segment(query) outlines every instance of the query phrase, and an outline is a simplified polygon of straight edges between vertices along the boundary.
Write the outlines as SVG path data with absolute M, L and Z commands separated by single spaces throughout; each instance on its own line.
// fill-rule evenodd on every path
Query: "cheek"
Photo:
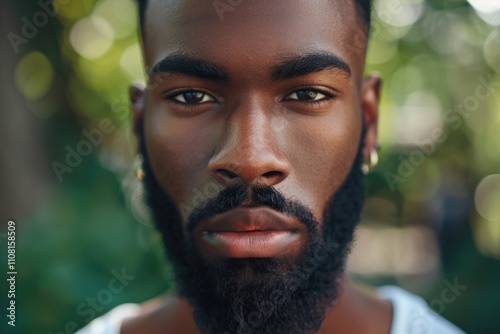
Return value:
M 322 216 L 325 206 L 332 195 L 338 190 L 352 168 L 359 146 L 361 134 L 361 110 L 354 108 L 352 106 L 343 108 L 339 107 L 327 115 L 304 119 L 298 123 L 293 132 L 294 151 L 293 156 L 294 174 L 300 195 L 298 196 L 302 202 L 311 208 L 316 218 L 321 221 Z
M 162 187 L 174 200 L 179 205 L 189 205 L 195 188 L 199 183 L 199 177 L 206 169 L 207 155 L 210 150 L 210 144 L 213 140 L 209 135 L 215 131 L 207 127 L 197 127 L 196 122 L 171 117 L 161 108 L 148 110 L 145 120 L 145 140 L 147 152 L 154 175 Z

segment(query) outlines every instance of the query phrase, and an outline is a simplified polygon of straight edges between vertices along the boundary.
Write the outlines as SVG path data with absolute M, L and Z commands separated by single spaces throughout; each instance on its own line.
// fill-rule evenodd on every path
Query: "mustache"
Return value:
M 258 205 L 267 206 L 279 212 L 293 217 L 297 219 L 307 227 L 309 231 L 317 228 L 318 224 L 311 210 L 301 203 L 297 201 L 288 199 L 279 191 L 273 187 L 265 184 L 258 184 L 249 186 L 239 182 L 227 186 L 214 197 L 207 200 L 196 207 L 188 217 L 187 226 L 187 230 L 189 234 L 202 222 L 215 216 L 231 210 L 243 205 Z

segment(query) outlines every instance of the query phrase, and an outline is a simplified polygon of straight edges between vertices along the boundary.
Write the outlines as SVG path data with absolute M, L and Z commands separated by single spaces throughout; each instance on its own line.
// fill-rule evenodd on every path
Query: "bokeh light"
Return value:
M 45 94 L 46 94 L 50 87 L 53 79 L 54 73 L 52 66 L 48 58 L 42 53 L 38 51 L 33 51 L 23 57 L 18 64 L 16 69 L 15 80 L 18 88 L 28 100 L 35 100 L 40 98 Z
M 392 26 L 397 27 L 411 26 L 420 18 L 423 13 L 425 6 L 425 2 L 422 0 L 408 0 L 392 1 L 376 0 L 374 3 L 374 8 L 379 18 L 386 23 Z
M 485 59 L 489 66 L 495 71 L 500 74 L 500 28 L 497 28 L 490 33 L 484 42 L 483 51 Z
M 94 15 L 83 18 L 76 22 L 72 28 L 70 34 L 70 40 L 73 47 L 80 55 L 88 59 L 97 59 L 106 53 L 113 46 L 114 31 L 109 23 L 101 17 Z
M 121 56 L 120 61 L 120 67 L 123 72 L 130 80 L 135 81 L 140 81 L 144 82 L 145 79 L 144 74 L 144 69 L 141 52 L 140 45 L 137 43 L 132 45 L 125 49 Z
M 110 25 L 113 31 L 113 37 L 121 39 L 130 36 L 136 32 L 136 15 L 135 4 L 130 0 L 105 0 L 97 3 L 95 8 L 93 11 L 93 16 L 101 17 Z
M 475 194 L 475 204 L 477 212 L 484 218 L 488 220 L 493 221 L 500 223 L 500 174 L 494 174 L 486 177 L 480 182 L 476 189 Z
M 491 25 L 496 26 L 500 25 L 500 2 L 496 0 L 467 0 L 472 6 L 476 12 L 476 13 L 482 20 Z

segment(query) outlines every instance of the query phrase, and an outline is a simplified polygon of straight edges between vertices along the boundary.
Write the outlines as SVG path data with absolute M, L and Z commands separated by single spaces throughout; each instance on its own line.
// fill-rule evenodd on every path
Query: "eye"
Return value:
M 294 100 L 302 102 L 318 102 L 332 96 L 330 96 L 321 92 L 317 90 L 309 89 L 302 89 L 304 90 L 299 90 L 294 92 L 286 97 L 285 99 L 288 100 Z
M 196 91 L 192 90 L 190 91 L 185 91 L 180 93 L 176 93 L 169 96 L 167 98 L 175 101 L 182 104 L 192 105 L 203 104 L 201 103 L 212 102 L 216 100 L 208 94 L 200 91 Z

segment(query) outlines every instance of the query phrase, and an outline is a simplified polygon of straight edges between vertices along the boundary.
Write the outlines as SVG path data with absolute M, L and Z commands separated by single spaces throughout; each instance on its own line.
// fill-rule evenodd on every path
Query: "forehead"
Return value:
M 144 29 L 144 41 L 146 64 L 149 69 L 169 53 L 184 53 L 193 57 L 206 59 L 223 65 L 230 70 L 236 67 L 250 72 L 263 71 L 272 64 L 273 59 L 284 55 L 293 56 L 319 51 L 327 51 L 340 57 L 352 68 L 354 76 L 361 76 L 364 64 L 365 50 L 352 44 L 354 40 L 364 39 L 364 33 L 354 1 L 337 0 L 161 0 L 149 0 Z

